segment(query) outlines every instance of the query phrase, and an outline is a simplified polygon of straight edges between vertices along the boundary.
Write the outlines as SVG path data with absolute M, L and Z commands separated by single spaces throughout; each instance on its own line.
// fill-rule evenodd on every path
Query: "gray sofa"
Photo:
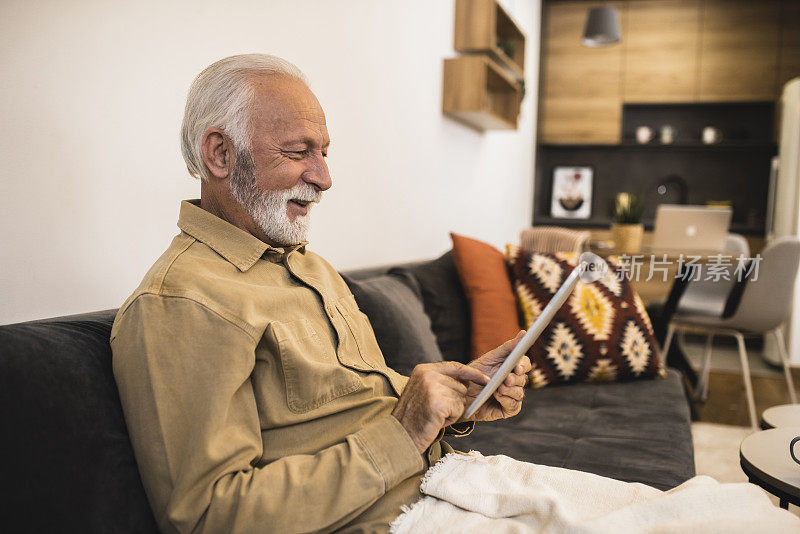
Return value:
M 139 477 L 113 379 L 108 338 L 116 309 L 87 314 L 0 326 L 0 448 L 4 464 L 0 532 L 157 532 Z M 667 378 L 605 385 L 587 384 L 529 390 L 522 413 L 510 420 L 479 424 L 471 436 L 451 439 L 454 448 L 506 455 L 527 461 L 582 470 L 665 489 L 672 487 L 695 475 L 688 406 L 678 374 L 670 370 Z M 450 252 L 435 260 L 392 268 L 349 272 L 346 277 L 361 308 L 369 316 L 388 363 L 407 373 L 417 362 L 443 359 L 466 361 L 469 348 L 469 307 L 457 277 Z

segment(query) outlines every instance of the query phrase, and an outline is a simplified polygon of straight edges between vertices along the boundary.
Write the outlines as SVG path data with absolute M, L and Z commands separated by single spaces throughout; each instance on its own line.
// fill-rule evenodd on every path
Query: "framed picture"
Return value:
M 551 200 L 551 216 L 555 218 L 584 219 L 590 218 L 591 212 L 593 173 L 593 168 L 588 166 L 556 166 L 553 171 L 552 195 Z

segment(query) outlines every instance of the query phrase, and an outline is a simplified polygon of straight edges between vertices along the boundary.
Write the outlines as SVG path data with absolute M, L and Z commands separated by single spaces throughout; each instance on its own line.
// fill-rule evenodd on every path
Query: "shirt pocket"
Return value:
M 368 317 L 360 311 L 352 294 L 338 299 L 336 307 L 344 320 L 349 334 L 355 342 L 356 357 L 360 357 L 360 361 L 356 360 L 348 363 L 366 370 L 372 370 L 384 368 L 385 364 L 382 353 L 378 345 Z M 340 350 L 340 357 L 344 356 Z M 345 352 L 354 352 L 352 349 Z
M 285 323 L 276 321 L 270 325 L 277 344 L 284 376 L 288 408 L 295 413 L 305 413 L 345 395 L 349 394 L 365 387 L 357 373 L 341 365 L 336 356 L 335 347 L 318 335 L 312 323 L 306 319 Z
M 360 370 L 378 372 L 387 378 L 397 395 L 402 392 L 406 379 L 391 369 L 387 367 L 368 317 L 360 311 L 353 294 L 340 298 L 337 302 L 336 308 L 344 319 L 350 337 L 355 343 L 355 350 L 341 350 L 348 346 L 340 340 L 339 356 L 343 363 Z

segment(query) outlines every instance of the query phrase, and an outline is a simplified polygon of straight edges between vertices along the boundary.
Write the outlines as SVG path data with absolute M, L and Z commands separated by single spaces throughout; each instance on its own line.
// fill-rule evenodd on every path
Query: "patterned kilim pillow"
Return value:
M 575 290 L 528 352 L 533 366 L 530 376 L 532 388 L 555 384 L 592 381 L 611 381 L 666 376 L 661 365 L 650 319 L 639 296 L 624 277 L 617 277 L 621 269 L 613 256 L 607 259 L 610 268 L 605 277 L 593 283 L 579 282 Z M 526 329 L 532 324 L 577 263 L 578 257 L 575 253 L 542 254 L 530 252 L 513 245 L 507 245 L 507 256 L 515 291 Z

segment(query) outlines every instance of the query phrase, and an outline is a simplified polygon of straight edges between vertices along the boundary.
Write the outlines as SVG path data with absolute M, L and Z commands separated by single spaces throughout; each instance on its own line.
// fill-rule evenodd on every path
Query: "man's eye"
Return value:
M 292 158 L 295 159 L 299 159 L 307 157 L 310 155 L 311 151 L 310 149 L 303 149 L 305 150 L 293 151 L 289 151 L 285 152 Z M 327 151 L 322 152 L 323 159 L 327 157 Z

